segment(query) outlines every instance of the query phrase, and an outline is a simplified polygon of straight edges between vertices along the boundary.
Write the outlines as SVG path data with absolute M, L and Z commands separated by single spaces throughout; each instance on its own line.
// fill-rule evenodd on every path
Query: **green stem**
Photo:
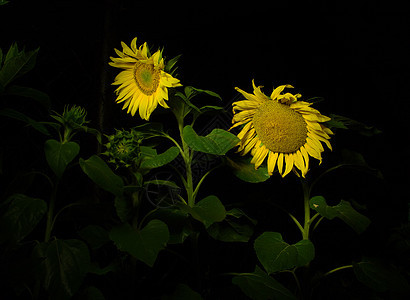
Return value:
M 59 183 L 59 179 L 58 178 L 54 184 L 53 190 L 51 195 L 50 200 L 48 207 L 47 217 L 45 235 L 44 241 L 47 242 L 50 240 L 51 234 L 53 228 L 54 222 L 54 214 L 55 202 Z
M 347 266 L 342 266 L 334 269 L 324 274 L 324 276 L 327 276 L 331 274 L 340 270 L 351 268 L 353 268 L 353 265 L 345 265 Z
M 178 128 L 179 128 L 180 136 L 182 143 L 182 148 L 183 152 L 181 152 L 181 154 L 183 158 L 185 163 L 186 173 L 185 187 L 187 195 L 187 202 L 190 207 L 193 207 L 195 203 L 195 198 L 193 185 L 192 170 L 191 166 L 192 160 L 192 156 L 193 154 L 186 143 L 183 136 L 184 121 L 182 116 L 177 116 Z
M 309 199 L 310 201 L 310 188 L 306 180 L 302 179 L 302 183 L 304 199 L 304 225 L 302 235 L 304 240 L 309 240 L 309 236 L 310 226 L 312 222 L 312 220 L 310 216 L 310 212 L 311 214 Z

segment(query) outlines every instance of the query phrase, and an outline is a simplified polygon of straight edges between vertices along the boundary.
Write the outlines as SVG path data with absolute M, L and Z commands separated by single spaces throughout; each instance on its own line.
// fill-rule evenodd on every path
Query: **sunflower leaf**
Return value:
M 46 243 L 40 243 L 34 248 L 33 255 L 38 262 L 38 273 L 42 278 L 44 287 L 54 299 L 67 299 L 72 297 L 80 287 L 86 274 L 90 267 L 90 256 L 88 248 L 84 242 L 75 239 L 65 240 L 56 239 Z
M 10 203 L 4 215 L 0 219 L 0 225 L 2 229 L 0 233 L 0 242 L 6 241 L 12 241 L 19 242 L 33 230 L 41 220 L 47 211 L 47 204 L 43 199 L 32 198 L 22 194 L 14 194 L 5 201 L 10 202 Z
M 63 143 L 53 139 L 50 139 L 45 142 L 44 148 L 46 159 L 50 167 L 57 176 L 57 177 L 61 178 L 65 170 L 68 165 L 78 154 L 80 150 L 80 146 L 74 142 L 67 142 Z
M 255 166 L 250 163 L 250 159 L 246 160 L 233 160 L 227 157 L 226 159 L 226 163 L 232 170 L 232 171 L 236 177 L 246 182 L 255 183 L 263 182 L 270 178 L 268 171 L 266 166 L 261 166 L 255 170 Z
M 175 145 L 164 152 L 153 157 L 148 158 L 142 161 L 140 168 L 145 169 L 150 169 L 157 168 L 163 166 L 167 164 L 176 158 L 180 152 L 179 151 L 179 150 Z
M 122 178 L 115 174 L 109 167 L 100 157 L 94 155 L 89 158 L 90 159 L 84 160 L 80 158 L 79 162 L 82 169 L 85 174 L 100 187 L 105 190 L 113 194 L 117 197 L 123 195 L 124 184 Z
M 265 232 L 256 239 L 254 243 L 254 247 L 259 260 L 265 269 L 269 274 L 297 267 L 303 266 L 310 262 L 315 257 L 315 249 L 313 244 L 308 240 L 302 240 L 295 244 L 290 245 L 284 241 L 281 234 L 277 232 Z
M 373 136 L 381 133 L 383 132 L 373 126 L 370 126 L 355 120 L 342 116 L 334 114 L 330 114 L 331 121 L 326 122 L 326 125 L 330 128 L 348 129 L 356 132 L 361 135 L 366 136 Z
M 315 196 L 310 199 L 310 207 L 324 217 L 331 220 L 337 217 L 342 220 L 354 230 L 359 234 L 365 231 L 370 224 L 370 219 L 356 211 L 351 205 L 350 202 L 342 200 L 338 205 L 334 206 L 328 206 L 324 197 L 320 196 Z
M 152 268 L 160 251 L 164 249 L 169 239 L 169 233 L 168 226 L 162 221 L 154 219 L 149 222 L 143 229 L 136 230 L 127 223 L 117 227 L 114 227 L 109 234 L 110 239 L 114 242 L 118 249 L 126 252 L 145 263 Z
M 183 136 L 184 140 L 192 150 L 210 154 L 219 155 L 224 155 L 238 143 L 239 139 L 234 135 L 222 129 L 214 129 L 211 133 L 206 136 L 198 136 L 194 130 L 191 125 L 186 125 L 183 130 Z
M 287 300 L 296 300 L 297 298 L 285 287 L 272 277 L 267 274 L 256 265 L 255 271 L 252 273 L 239 273 L 232 279 L 232 283 L 240 287 L 240 288 L 250 299 L 255 300 L 272 300 L 276 299 Z

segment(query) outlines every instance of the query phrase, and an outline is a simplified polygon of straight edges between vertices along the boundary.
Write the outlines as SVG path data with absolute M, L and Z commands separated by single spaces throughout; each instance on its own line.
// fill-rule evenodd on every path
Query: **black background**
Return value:
M 301 4 L 292 1 L 248 2 L 225 3 L 219 2 L 161 3 L 146 1 L 12 1 L 0 9 L 0 47 L 5 51 L 13 41 L 29 50 L 40 47 L 36 68 L 21 81 L 50 95 L 53 109 L 59 111 L 68 103 L 82 105 L 87 109 L 91 124 L 109 134 L 116 128 L 143 123 L 139 118 L 128 117 L 114 101 L 113 89 L 110 85 L 118 71 L 108 66 L 109 56 L 115 56 L 113 48 L 121 49 L 120 42 L 129 43 L 137 35 L 138 45 L 145 41 L 154 48 L 165 46 L 164 55 L 169 58 L 183 54 L 179 64 L 179 77 L 182 84 L 215 91 L 221 95 L 225 106 L 237 98 L 236 86 L 251 92 L 251 80 L 255 79 L 256 84 L 265 86 L 264 91 L 269 95 L 274 85 L 291 84 L 306 98 L 317 96 L 324 97 L 326 101 L 317 105 L 323 114 L 335 113 L 353 118 L 382 130 L 382 134 L 368 138 L 353 134 L 342 133 L 334 138 L 335 151 L 345 147 L 362 152 L 370 166 L 380 169 L 386 179 L 382 183 L 353 176 L 341 186 L 356 192 L 371 209 L 376 226 L 393 228 L 406 222 L 408 217 L 409 151 L 409 91 L 410 83 L 409 36 L 410 7 L 398 1 L 305 1 Z M 220 185 L 220 177 L 215 177 L 206 184 L 206 189 L 225 198 L 237 198 L 244 190 L 237 191 L 239 181 L 227 186 Z M 264 184 L 255 197 L 275 198 Z M 340 186 L 331 179 L 324 188 L 329 195 Z M 277 184 L 292 185 L 294 179 L 285 179 Z M 267 228 L 262 226 L 260 230 L 280 231 L 281 228 Z M 254 208 L 252 213 L 270 219 Z M 253 185 L 244 185 L 248 196 Z M 161 118 L 154 112 L 151 120 L 157 121 Z M 228 249 L 221 246 L 221 251 Z

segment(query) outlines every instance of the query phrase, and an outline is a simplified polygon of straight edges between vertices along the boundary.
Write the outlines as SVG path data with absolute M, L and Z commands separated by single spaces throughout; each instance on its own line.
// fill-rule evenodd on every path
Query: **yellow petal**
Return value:
M 277 152 L 271 152 L 270 150 L 267 163 L 268 171 L 269 175 L 272 175 L 275 168 L 276 163 L 279 153 Z
M 273 91 L 270 97 L 273 100 L 275 100 L 285 88 L 293 88 L 293 86 L 289 85 L 282 85 L 280 86 L 273 90 Z
M 289 154 L 284 154 L 285 161 L 285 165 L 286 163 L 284 174 L 283 172 L 282 177 L 285 177 L 287 174 L 291 173 L 290 172 L 293 168 L 293 154 L 291 153 Z
M 246 110 L 255 109 L 259 107 L 260 103 L 254 101 L 246 100 L 241 100 L 243 101 L 238 101 L 233 103 L 232 106 L 233 106 L 233 110 L 234 112 L 237 110 Z
M 281 175 L 283 174 L 283 153 L 280 153 L 278 157 L 277 166 L 278 164 L 278 170 Z
M 251 101 L 257 102 L 260 103 L 263 101 L 259 99 L 259 98 L 252 94 L 248 93 L 237 87 L 234 88 L 239 92 L 247 99 Z
M 262 145 L 258 150 L 255 156 L 254 156 L 255 161 L 253 162 L 255 165 L 255 169 L 260 168 L 258 167 L 262 164 L 269 152 L 269 151 L 266 147 Z M 255 157 L 256 157 L 258 158 L 255 159 Z
M 264 86 L 260 86 L 256 87 L 255 83 L 254 85 L 254 80 L 252 80 L 252 83 L 254 91 L 253 91 L 256 97 L 258 97 L 260 100 L 265 101 L 269 100 L 269 96 L 268 98 L 263 92 L 262 94 L 261 88 Z

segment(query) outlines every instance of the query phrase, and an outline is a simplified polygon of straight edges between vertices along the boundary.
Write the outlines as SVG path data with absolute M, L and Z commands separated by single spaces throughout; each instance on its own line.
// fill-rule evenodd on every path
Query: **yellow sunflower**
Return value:
M 325 150 L 320 142 L 325 143 L 330 150 L 332 149 L 329 139 L 333 132 L 321 123 L 329 121 L 329 117 L 323 115 L 317 110 L 311 107 L 311 103 L 297 100 L 302 96 L 300 94 L 282 93 L 285 88 L 294 88 L 290 85 L 282 85 L 276 88 L 269 97 L 262 93 L 261 86 L 256 87 L 252 80 L 254 90 L 252 94 L 236 88 L 246 99 L 233 103 L 233 110 L 234 114 L 231 129 L 238 126 L 244 125 L 237 137 L 240 139 L 238 151 L 242 155 L 249 153 L 253 156 L 251 163 L 255 164 L 255 170 L 267 159 L 267 168 L 271 176 L 276 167 L 283 178 L 292 170 L 299 175 L 295 169 L 299 169 L 304 178 L 309 169 L 309 156 L 322 161 L 321 153 Z
M 151 56 L 146 42 L 137 49 L 136 42 L 137 38 L 134 38 L 131 43 L 131 47 L 129 47 L 123 42 L 121 42 L 123 50 L 121 51 L 114 49 L 119 58 L 111 57 L 110 65 L 117 68 L 124 69 L 116 77 L 113 85 L 120 85 L 116 90 L 117 97 L 116 102 L 119 103 L 123 102 L 123 109 L 128 108 L 127 112 L 134 116 L 138 109 L 141 119 L 149 120 L 148 119 L 159 103 L 163 108 L 169 108 L 165 101 L 168 100 L 168 88 L 173 87 L 181 86 L 180 81 L 164 71 L 165 65 L 162 56 L 162 51 L 159 50 Z

